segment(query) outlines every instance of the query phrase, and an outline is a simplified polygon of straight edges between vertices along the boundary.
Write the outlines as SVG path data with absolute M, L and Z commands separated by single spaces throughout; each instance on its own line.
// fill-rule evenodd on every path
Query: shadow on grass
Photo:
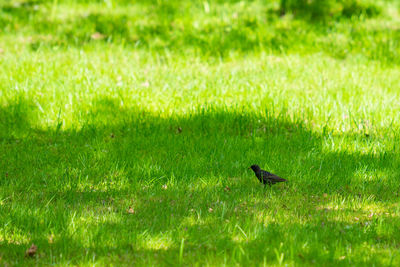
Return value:
M 176 186 L 165 189 L 155 186 L 140 190 L 105 192 L 67 192 L 56 194 L 50 206 L 44 207 L 51 194 L 42 194 L 42 200 L 32 196 L 28 200 L 6 201 L 13 204 L 13 208 L 6 217 L 5 232 L 10 232 L 30 239 L 19 244 L 12 239 L 6 239 L 2 245 L 2 258 L 9 263 L 61 263 L 80 264 L 94 262 L 114 263 L 118 262 L 165 265 L 178 263 L 182 254 L 181 264 L 197 263 L 232 264 L 254 264 L 266 261 L 270 264 L 285 262 L 321 263 L 334 266 L 338 263 L 356 265 L 387 263 L 393 255 L 381 250 L 385 248 L 397 248 L 399 235 L 397 229 L 400 224 L 400 218 L 390 216 L 373 218 L 365 223 L 352 222 L 324 214 L 324 211 L 310 212 L 310 199 L 301 199 L 297 194 L 281 196 L 282 191 L 267 193 L 267 200 L 261 189 L 252 190 L 244 184 L 226 192 L 220 186 L 189 190 L 183 186 Z M 23 258 L 24 252 L 32 241 L 39 247 L 38 253 L 34 259 Z M 295 222 L 287 222 L 282 218 L 295 215 L 306 218 Z M 135 212 L 131 214 L 126 211 L 128 205 L 134 207 Z M 375 254 L 369 250 L 370 245 L 378 250 Z M 184 245 L 181 253 L 182 241 Z
M 389 255 L 383 248 L 397 248 L 399 235 L 397 231 L 400 221 L 399 217 L 386 217 L 368 221 L 369 225 L 356 222 L 351 223 L 337 219 L 323 217 L 313 214 L 315 218 L 307 221 L 282 224 L 278 219 L 293 214 L 292 208 L 301 208 L 300 204 L 287 203 L 287 210 L 282 211 L 282 207 L 277 207 L 281 215 L 275 220 L 273 214 L 277 212 L 250 202 L 245 203 L 237 199 L 238 195 L 221 191 L 220 195 L 227 194 L 226 200 L 220 196 L 219 206 L 214 205 L 214 212 L 209 212 L 204 204 L 216 199 L 216 195 L 204 202 L 204 199 L 192 200 L 180 189 L 173 189 L 160 192 L 156 187 L 153 192 L 144 196 L 157 195 L 164 201 L 152 200 L 135 206 L 135 214 L 130 214 L 123 210 L 115 210 L 115 207 L 124 206 L 124 197 L 133 195 L 119 192 L 115 203 L 100 204 L 103 193 L 97 194 L 97 204 L 83 201 L 76 207 L 61 208 L 68 201 L 56 200 L 55 204 L 58 209 L 51 206 L 52 212 L 43 218 L 38 218 L 29 213 L 36 207 L 24 207 L 25 215 L 18 214 L 13 221 L 15 226 L 21 226 L 21 223 L 32 222 L 32 225 L 15 230 L 16 234 L 23 232 L 40 248 L 34 259 L 27 259 L 22 256 L 30 242 L 20 244 L 7 240 L 2 244 L 4 262 L 23 263 L 61 263 L 80 264 L 94 262 L 112 263 L 169 265 L 178 263 L 187 264 L 195 262 L 199 264 L 259 264 L 266 261 L 270 264 L 297 262 L 307 264 L 320 263 L 337 267 L 338 263 L 355 265 L 395 263 L 399 260 L 396 255 Z M 210 191 L 207 189 L 191 193 L 201 196 Z M 259 220 L 260 212 L 266 216 L 266 221 Z M 62 226 L 56 225 L 62 219 L 66 222 Z M 378 252 L 370 252 L 369 247 L 375 248 Z M 391 226 L 383 229 L 382 224 Z M 200 208 L 190 204 L 195 202 Z M 83 195 L 91 194 L 83 191 Z M 114 207 L 110 211 L 107 206 Z M 291 197 L 284 198 L 287 202 Z M 260 193 L 257 198 L 263 197 Z
M 34 51 L 45 47 L 67 48 L 73 46 L 81 47 L 95 43 L 109 43 L 122 44 L 132 49 L 140 48 L 161 53 L 168 51 L 181 53 L 186 50 L 190 54 L 194 52 L 204 56 L 223 58 L 229 57 L 232 52 L 247 54 L 251 52 L 264 51 L 278 53 L 314 53 L 323 52 L 341 60 L 349 55 L 363 55 L 367 58 L 387 64 L 399 64 L 397 44 L 398 31 L 382 24 L 380 29 L 366 29 L 348 20 L 346 27 L 332 23 L 331 12 L 321 12 L 316 9 L 313 14 L 327 13 L 326 20 L 330 23 L 323 23 L 319 21 L 307 20 L 282 21 L 277 14 L 278 10 L 271 7 L 270 2 L 260 3 L 260 8 L 267 11 L 263 14 L 252 13 L 231 1 L 220 1 L 219 5 L 231 8 L 233 13 L 224 15 L 228 19 L 221 19 L 220 15 L 204 13 L 204 3 L 175 1 L 142 1 L 134 4 L 136 10 L 141 10 L 144 18 L 139 20 L 137 15 L 128 12 L 112 11 L 98 3 L 99 11 L 93 11 L 83 14 L 76 12 L 76 16 L 57 18 L 47 15 L 53 11 L 53 1 L 47 2 L 26 1 L 24 5 L 7 4 L 3 8 L 4 14 L 0 13 L 0 24 L 10 33 L 23 29 L 31 35 L 26 41 Z M 341 18 L 355 18 L 371 12 L 367 6 L 357 6 L 359 1 L 354 1 L 353 5 L 348 6 L 347 12 L 335 6 L 334 10 L 345 13 Z M 299 9 L 305 11 L 306 18 L 311 6 L 319 6 L 318 2 L 308 3 L 303 2 L 305 6 Z M 119 2 L 120 7 L 132 8 L 131 2 Z M 199 15 L 198 21 L 187 15 L 192 13 Z M 336 41 L 339 35 L 342 42 Z M 350 30 L 338 30 L 342 27 Z M 81 5 L 82 10 L 86 7 Z
M 154 114 L 139 108 L 122 108 L 115 99 L 97 99 L 85 116 L 86 123 L 81 129 L 63 130 L 56 126 L 52 129 L 39 129 L 34 126 L 35 111 L 28 100 L 21 98 L 0 108 L 0 172 L 0 207 L 2 258 L 6 263 L 26 263 L 33 260 L 23 258 L 24 252 L 32 241 L 39 246 L 38 259 L 40 263 L 88 263 L 92 261 L 117 262 L 122 260 L 144 264 L 156 262 L 160 264 L 193 262 L 194 257 L 199 264 L 231 263 L 252 264 L 266 261 L 270 263 L 289 262 L 337 262 L 338 253 L 345 253 L 348 245 L 361 250 L 364 243 L 396 247 L 397 234 L 390 232 L 400 225 L 398 217 L 377 219 L 370 227 L 323 215 L 315 209 L 325 201 L 311 196 L 321 196 L 324 192 L 333 197 L 371 199 L 374 204 L 388 207 L 395 204 L 399 187 L 398 172 L 399 156 L 393 151 L 385 151 L 384 155 L 353 153 L 346 151 L 330 151 L 324 147 L 324 136 L 309 129 L 302 123 L 283 113 L 277 117 L 267 110 L 255 115 L 243 111 L 204 107 L 183 115 Z M 290 180 L 288 184 L 264 189 L 246 167 L 256 163 Z M 339 262 L 353 264 L 382 263 L 382 259 L 364 255 L 358 261 L 350 257 Z M 382 173 L 382 177 L 366 180 L 357 176 L 358 171 L 369 169 L 375 174 Z M 323 245 L 327 252 L 320 253 Z M 388 226 L 381 230 L 382 222 Z

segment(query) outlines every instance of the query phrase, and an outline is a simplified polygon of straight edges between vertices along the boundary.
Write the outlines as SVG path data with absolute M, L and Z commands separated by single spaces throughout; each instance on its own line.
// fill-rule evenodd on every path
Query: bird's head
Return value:
M 251 169 L 255 172 L 258 172 L 262 169 L 257 165 L 252 165 L 248 168 Z

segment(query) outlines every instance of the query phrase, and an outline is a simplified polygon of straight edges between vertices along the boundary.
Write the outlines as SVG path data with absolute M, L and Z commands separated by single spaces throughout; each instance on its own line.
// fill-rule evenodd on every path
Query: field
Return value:
M 314 5 L 305 10 L 293 5 L 283 12 L 279 1 L 150 1 L 56 1 L 21 1 L 0 1 L 0 266 L 66 265 L 99 266 L 400 266 L 400 45 L 400 4 L 396 1 L 336 1 L 353 5 L 332 5 L 313 13 Z M 254 163 L 289 180 L 270 188 L 262 186 L 248 167 Z M 33 243 L 38 247 L 30 255 L 26 253 Z M 328 16 L 320 16 L 329 8 Z

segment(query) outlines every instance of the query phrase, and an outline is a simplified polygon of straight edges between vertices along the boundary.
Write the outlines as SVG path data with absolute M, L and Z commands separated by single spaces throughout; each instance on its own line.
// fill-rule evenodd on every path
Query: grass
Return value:
M 0 23 L 6 25 L 0 36 L 0 142 L 0 265 L 117 265 L 211 265 L 297 266 L 301 265 L 348 266 L 396 266 L 400 264 L 399 148 L 400 134 L 399 75 L 397 36 L 398 19 L 396 2 L 379 2 L 384 13 L 372 18 L 356 17 L 325 22 L 314 22 L 276 14 L 277 2 L 197 2 L 181 4 L 171 1 L 125 3 L 121 1 L 44 1 L 34 5 L 7 4 L 0 12 Z M 290 181 L 264 189 L 248 167 L 256 163 Z M 37 252 L 31 259 L 24 254 L 33 242 L 38 246 Z M 190 10 L 183 15 L 180 9 Z

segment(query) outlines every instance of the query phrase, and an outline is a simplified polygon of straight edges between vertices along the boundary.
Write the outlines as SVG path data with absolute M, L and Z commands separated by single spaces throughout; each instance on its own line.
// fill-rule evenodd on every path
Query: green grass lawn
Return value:
M 0 266 L 59 265 L 100 266 L 233 266 L 238 265 L 261 266 L 400 266 L 400 89 L 399 4 L 395 1 L 378 1 L 379 15 L 369 16 L 363 13 L 353 17 L 312 20 L 290 14 L 279 17 L 279 1 L 130 1 L 7 1 L 0 6 L 0 175 Z M 256 164 L 290 181 L 264 189 L 248 167 Z M 38 247 L 32 258 L 24 254 L 33 243 Z

